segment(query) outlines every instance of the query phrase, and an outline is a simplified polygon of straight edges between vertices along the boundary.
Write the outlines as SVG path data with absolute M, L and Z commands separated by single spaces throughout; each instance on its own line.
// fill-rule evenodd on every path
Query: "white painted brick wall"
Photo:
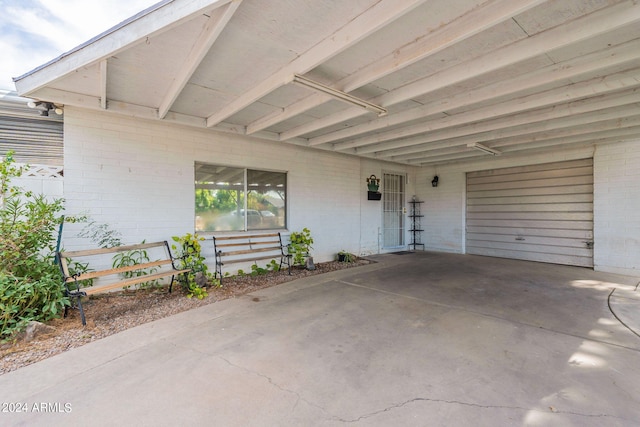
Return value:
M 418 172 L 416 179 L 416 193 L 418 199 L 424 201 L 422 208 L 423 215 L 422 224 L 424 231 L 422 240 L 425 245 L 425 250 L 431 250 L 458 253 L 464 253 L 464 217 L 465 203 L 464 199 L 465 185 L 465 172 L 455 169 L 442 169 L 424 168 Z M 433 188 L 431 182 L 436 174 L 439 178 L 438 186 Z
M 594 263 L 597 270 L 630 275 L 640 275 L 640 141 L 602 145 L 597 147 L 594 158 L 594 176 L 595 180 L 594 191 Z
M 407 201 L 414 194 L 423 201 L 423 240 L 427 250 L 465 253 L 465 172 L 589 157 L 594 155 L 593 147 L 556 152 L 552 158 L 543 154 L 519 157 L 507 156 L 484 158 L 476 162 L 448 166 L 416 168 L 307 149 L 301 147 L 149 121 L 136 120 L 115 115 L 80 110 L 69 107 L 65 112 L 65 196 L 70 214 L 89 213 L 97 222 L 107 223 L 122 234 L 125 243 L 168 239 L 194 230 L 194 161 L 250 168 L 261 168 L 288 172 L 288 229 L 294 232 L 309 227 L 315 240 L 313 255 L 317 262 L 331 260 L 340 249 L 363 255 L 381 252 L 382 202 L 367 201 L 366 178 L 372 174 L 381 178 L 384 170 L 408 174 Z M 634 274 L 640 269 L 639 243 L 640 229 L 640 142 L 599 146 L 595 153 L 595 243 L 594 262 L 598 270 Z M 90 242 L 76 237 L 80 225 L 68 225 L 63 236 L 66 249 L 90 246 Z M 212 244 L 204 244 L 206 257 L 213 259 Z M 435 173 L 441 178 L 437 189 L 430 186 Z
M 377 252 L 377 231 L 381 225 L 381 202 L 367 202 L 365 176 L 379 172 L 385 167 L 383 162 L 368 162 L 365 168 L 359 158 L 314 150 L 287 144 L 250 139 L 245 137 L 128 118 L 110 114 L 80 110 L 70 107 L 65 110 L 65 192 L 67 212 L 71 214 L 88 214 L 99 223 L 106 223 L 122 234 L 124 243 L 170 239 L 194 230 L 194 161 L 241 167 L 269 169 L 288 173 L 288 231 L 299 231 L 308 226 L 315 241 L 312 254 L 316 262 L 331 260 L 340 249 L 361 254 L 361 242 L 366 242 L 368 254 Z M 76 237 L 83 225 L 68 224 L 63 235 L 65 249 L 92 247 L 92 242 Z M 213 246 L 209 241 L 204 246 L 204 255 L 213 263 Z M 361 214 L 367 215 L 367 222 L 361 222 Z

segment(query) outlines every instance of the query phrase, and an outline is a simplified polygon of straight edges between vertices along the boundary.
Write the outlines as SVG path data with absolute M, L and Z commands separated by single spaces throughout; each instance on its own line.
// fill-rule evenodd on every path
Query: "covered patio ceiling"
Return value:
M 493 155 L 511 156 L 558 152 L 566 148 L 640 138 L 640 5 L 637 1 L 585 0 L 164 0 L 51 62 L 15 79 L 17 90 L 23 96 L 56 103 L 205 128 L 342 153 L 418 166 L 473 160 Z

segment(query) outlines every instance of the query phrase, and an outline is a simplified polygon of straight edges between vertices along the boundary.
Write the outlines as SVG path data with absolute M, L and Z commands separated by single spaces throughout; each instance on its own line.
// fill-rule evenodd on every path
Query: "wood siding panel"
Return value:
M 593 250 L 591 246 L 593 235 L 593 159 L 579 160 L 467 173 L 467 208 L 466 241 L 467 253 L 474 254 L 589 267 L 593 267 Z

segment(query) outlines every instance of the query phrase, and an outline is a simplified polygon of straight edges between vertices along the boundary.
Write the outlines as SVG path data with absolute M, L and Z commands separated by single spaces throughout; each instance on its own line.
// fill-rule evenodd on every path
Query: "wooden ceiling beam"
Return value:
M 636 40 L 574 59 L 545 67 L 507 80 L 480 87 L 399 113 L 389 115 L 382 119 L 366 123 L 311 139 L 309 145 L 319 145 L 336 141 L 375 131 L 407 122 L 420 119 L 425 120 L 444 111 L 450 111 L 464 107 L 468 107 L 484 103 L 496 98 L 502 99 L 515 97 L 522 93 L 529 93 L 535 89 L 551 85 L 557 81 L 571 81 L 580 80 L 585 76 L 604 74 L 610 70 L 622 67 L 640 66 L 637 53 L 640 49 L 640 40 Z
M 192 0 L 183 2 L 167 2 L 159 3 L 110 29 L 94 38 L 53 60 L 13 80 L 18 92 L 27 96 L 59 79 L 74 73 L 78 69 L 91 66 L 100 62 L 144 41 L 148 37 L 159 35 L 179 26 L 205 12 L 224 5 L 233 0 Z
M 369 100 L 371 102 L 386 107 L 403 102 L 458 83 L 490 73 L 563 47 L 598 36 L 614 29 L 640 23 L 640 4 L 633 1 L 625 1 L 582 17 L 563 25 L 521 40 L 477 58 L 449 68 L 395 90 Z M 280 138 L 284 140 L 322 129 L 362 115 L 361 110 L 351 108 L 281 133 Z M 333 137 L 344 138 L 344 134 L 334 135 L 336 133 L 309 140 L 310 146 L 331 142 Z M 378 120 L 381 124 L 389 122 L 391 115 Z
M 240 5 L 243 0 L 232 0 L 224 9 L 214 10 L 211 15 L 217 14 L 217 16 L 211 16 L 208 20 L 186 59 L 185 64 L 180 71 L 174 78 L 163 99 L 159 106 L 158 115 L 161 119 L 165 117 L 173 104 L 178 97 L 201 62 L 207 54 L 222 32 Z
M 107 109 L 107 93 L 108 71 L 108 62 L 106 58 L 100 62 L 99 72 L 100 74 L 100 89 L 99 87 L 100 95 L 100 105 L 102 109 Z
M 600 96 L 597 100 L 591 99 L 582 100 L 519 114 L 515 116 L 475 123 L 441 132 L 435 132 L 417 136 L 408 140 L 399 140 L 361 148 L 355 151 L 359 154 L 376 153 L 380 154 L 385 151 L 404 148 L 456 138 L 493 132 L 506 132 L 505 129 L 512 129 L 512 132 L 518 132 L 518 127 L 525 126 L 536 127 L 540 130 L 549 130 L 554 126 L 561 127 L 573 126 L 601 120 L 616 119 L 636 115 L 639 101 L 640 89 L 634 89 L 621 94 L 617 93 L 606 96 Z
M 96 111 L 105 111 L 101 107 L 101 97 L 75 93 L 57 89 L 47 88 L 42 88 L 38 93 L 44 99 L 54 99 L 61 104 Z M 158 121 L 157 109 L 149 107 L 132 104 L 112 99 L 107 101 L 107 107 L 106 111 L 110 113 L 120 114 L 125 116 Z M 202 129 L 207 129 L 205 118 L 172 112 L 169 112 L 162 121 Z M 244 128 L 224 123 L 209 130 L 231 134 L 240 135 L 244 134 Z M 265 140 L 278 141 L 278 135 L 272 132 L 262 131 L 254 137 Z M 298 139 L 290 142 L 295 145 L 306 146 L 308 141 L 302 139 Z
M 350 92 L 356 89 L 406 67 L 467 39 L 502 22 L 545 2 L 547 0 L 496 0 L 476 8 L 456 19 L 448 25 L 441 27 L 394 51 L 385 57 L 372 63 L 355 73 L 341 80 L 332 86 L 341 91 Z M 270 115 L 255 121 L 247 126 L 247 134 L 251 134 L 288 119 L 323 104 L 333 98 L 314 94 Z
M 292 82 L 294 74 L 303 74 L 342 52 L 378 30 L 404 15 L 427 0 L 381 0 L 373 6 L 328 37 L 323 40 L 272 75 L 241 95 L 225 107 L 207 118 L 207 126 L 214 126 L 280 87 Z
M 638 132 L 640 128 L 630 128 L 628 129 L 622 129 L 618 132 L 606 134 L 581 135 L 571 138 L 561 138 L 520 145 L 501 149 L 502 154 L 512 154 L 530 155 L 543 149 L 546 153 L 552 147 L 557 155 L 559 149 L 573 149 L 583 146 L 591 146 L 595 144 L 603 144 L 637 140 Z M 418 157 L 405 163 L 416 166 L 426 166 L 434 164 L 443 164 L 447 162 L 458 162 L 468 160 L 476 160 L 483 157 L 490 159 L 492 157 L 465 146 L 459 148 L 456 152 L 444 153 L 438 155 L 422 157 Z
M 476 123 L 458 127 L 446 133 L 426 134 L 411 141 L 403 140 L 389 142 L 375 146 L 363 147 L 355 151 L 360 155 L 432 142 L 448 139 L 461 137 L 522 126 L 536 126 L 540 129 L 546 129 L 553 124 L 557 123 L 559 127 L 565 127 L 583 123 L 584 119 L 594 121 L 627 117 L 637 112 L 640 89 L 635 89 L 622 95 L 616 94 L 608 96 L 602 96 L 592 99 L 586 99 L 524 113 L 514 116 Z M 595 113 L 591 116 L 583 116 L 587 113 Z
M 528 115 L 523 112 L 565 104 L 587 98 L 593 98 L 594 105 L 599 105 L 597 96 L 611 94 L 615 99 L 622 90 L 640 86 L 639 69 L 633 69 L 627 71 L 611 75 L 604 78 L 597 78 L 538 93 L 489 106 L 484 106 L 461 113 L 389 131 L 383 132 L 342 143 L 335 144 L 334 149 L 338 151 L 347 148 L 357 148 L 359 153 L 371 152 L 367 146 L 397 139 L 405 139 L 412 136 L 449 128 L 454 133 L 459 132 L 460 128 L 470 123 L 487 122 L 499 118 L 508 126 L 513 115 L 515 123 L 521 120 L 527 121 Z M 406 140 L 406 145 L 411 145 L 414 141 Z M 624 98 L 621 102 L 629 103 Z M 392 144 L 396 148 L 400 148 L 396 144 Z M 566 111 L 569 116 L 572 111 Z
M 414 159 L 418 156 L 423 156 L 428 153 L 440 153 L 444 150 L 452 147 L 463 146 L 473 142 L 478 142 L 500 150 L 508 146 L 533 143 L 539 141 L 563 138 L 570 138 L 593 133 L 599 133 L 603 135 L 608 132 L 612 136 L 622 129 L 631 130 L 640 128 L 640 116 L 635 105 L 634 108 L 628 108 L 628 117 L 597 121 L 597 115 L 592 113 L 583 115 L 580 122 L 574 121 L 570 127 L 560 121 L 554 124 L 545 126 L 545 130 L 541 132 L 534 127 L 528 126 L 505 129 L 506 132 L 490 132 L 415 146 L 405 152 L 393 150 L 374 153 L 374 158 L 395 161 L 409 161 Z

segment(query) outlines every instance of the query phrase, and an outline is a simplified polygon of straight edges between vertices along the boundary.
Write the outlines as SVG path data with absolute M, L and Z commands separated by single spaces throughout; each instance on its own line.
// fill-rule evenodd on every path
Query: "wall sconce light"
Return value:
M 32 101 L 34 100 L 27 102 L 27 106 L 34 109 L 40 107 L 40 116 L 49 116 L 49 111 L 53 110 L 57 115 L 63 115 L 63 110 L 62 106 L 58 106 L 53 103 L 49 102 L 39 101 Z
M 436 187 L 438 186 L 439 178 L 437 175 L 435 175 L 431 182 L 432 186 L 432 187 Z
M 379 188 L 380 180 L 375 175 L 371 175 L 366 181 L 368 189 L 368 200 L 381 200 L 381 194 L 378 190 Z

